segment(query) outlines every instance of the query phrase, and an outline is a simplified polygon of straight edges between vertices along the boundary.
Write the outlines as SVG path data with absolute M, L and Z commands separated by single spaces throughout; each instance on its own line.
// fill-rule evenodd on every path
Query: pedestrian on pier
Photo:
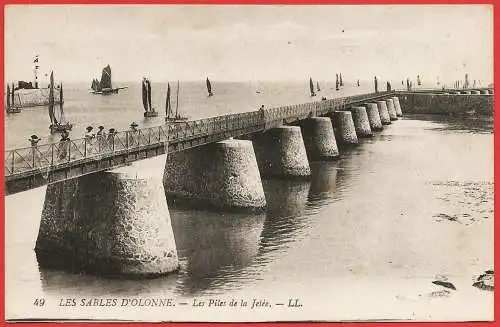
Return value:
M 106 141 L 108 148 L 112 151 L 116 150 L 115 149 L 115 143 L 114 138 L 115 140 L 115 135 L 117 134 L 116 130 L 114 128 L 110 128 L 107 135 L 107 143 Z
M 134 122 L 132 122 L 131 126 L 130 124 L 130 129 L 131 130 L 127 131 L 127 143 L 129 147 L 139 145 L 139 131 L 137 128 L 138 124 Z
M 70 143 L 69 132 L 65 129 L 61 134 L 61 138 L 59 142 L 58 151 L 58 158 L 60 161 L 64 161 L 69 152 L 69 149 L 71 142 Z
M 102 125 L 98 127 L 98 131 L 96 134 L 96 136 L 98 144 L 98 152 L 101 152 L 105 150 L 106 148 L 106 134 L 104 130 L 104 128 Z
M 37 164 L 39 161 L 38 147 L 38 143 L 41 139 L 36 135 L 31 135 L 31 136 L 28 140 L 30 143 L 31 147 L 30 151 L 33 168 L 35 168 Z
M 88 126 L 86 129 L 85 140 L 85 152 L 86 156 L 92 154 L 93 150 L 93 143 L 95 136 L 94 132 L 93 134 L 92 132 L 93 128 L 92 126 Z

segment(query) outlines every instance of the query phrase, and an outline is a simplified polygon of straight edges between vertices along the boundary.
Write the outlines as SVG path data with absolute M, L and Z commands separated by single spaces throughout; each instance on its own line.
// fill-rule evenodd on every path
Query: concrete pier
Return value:
M 334 111 L 332 118 L 333 118 L 334 130 L 336 137 L 338 143 L 344 145 L 353 145 L 358 144 L 358 140 L 352 115 L 351 111 Z
M 308 178 L 311 174 L 309 163 L 305 146 L 300 127 L 296 126 L 283 126 L 281 127 L 273 128 L 261 134 L 255 135 L 253 142 L 258 165 L 261 174 L 266 177 L 289 178 Z
M 402 117 L 403 115 L 402 110 L 399 99 L 398 97 L 392 97 L 396 113 L 397 117 Z
M 367 103 L 366 106 L 366 110 L 368 117 L 369 123 L 372 131 L 379 131 L 383 129 L 383 127 L 377 104 L 375 103 Z
M 373 133 L 370 126 L 369 119 L 367 113 L 366 108 L 361 106 L 356 106 L 351 108 L 351 111 L 355 128 L 356 133 L 358 137 L 372 137 Z
M 377 104 L 380 117 L 381 121 L 383 125 L 387 125 L 391 124 L 391 121 L 389 113 L 387 106 L 387 104 L 385 100 L 381 100 L 383 101 L 377 101 Z
M 397 114 L 395 108 L 393 99 L 387 99 L 386 102 L 389 114 L 391 121 L 398 120 Z
M 168 154 L 165 166 L 165 170 L 163 179 L 167 196 L 173 199 L 183 200 L 198 206 L 222 209 L 260 209 L 265 207 L 266 202 L 259 171 L 252 142 L 248 141 L 231 139 L 180 152 Z
M 300 123 L 301 131 L 307 154 L 309 160 L 331 160 L 339 157 L 339 151 L 337 146 L 332 123 L 330 118 L 326 117 L 314 117 L 312 118 L 306 119 Z
M 35 249 L 40 268 L 60 269 L 106 276 L 119 277 L 127 276 L 135 278 L 166 274 L 177 270 L 179 266 L 175 242 L 161 178 L 137 178 L 137 171 L 132 165 L 114 171 L 97 173 L 49 185 L 46 192 L 40 227 Z

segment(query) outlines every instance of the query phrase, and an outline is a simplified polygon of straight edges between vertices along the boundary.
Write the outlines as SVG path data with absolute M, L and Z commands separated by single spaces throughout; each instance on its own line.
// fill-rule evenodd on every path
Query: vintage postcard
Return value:
M 367 321 L 493 321 L 494 270 L 493 135 L 493 5 L 145 5 L 58 5 L 10 4 L 4 8 L 4 73 L 5 317 L 8 321 L 66 320 L 156 322 Z

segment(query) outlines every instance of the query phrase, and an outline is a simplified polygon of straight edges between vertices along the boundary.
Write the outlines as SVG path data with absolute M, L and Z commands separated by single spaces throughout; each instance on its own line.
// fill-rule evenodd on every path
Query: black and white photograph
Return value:
M 4 94 L 5 320 L 12 321 L 224 322 L 492 321 L 494 309 L 494 212 L 493 5 L 457 4 L 304 5 L 140 4 L 11 4 L 4 7 Z

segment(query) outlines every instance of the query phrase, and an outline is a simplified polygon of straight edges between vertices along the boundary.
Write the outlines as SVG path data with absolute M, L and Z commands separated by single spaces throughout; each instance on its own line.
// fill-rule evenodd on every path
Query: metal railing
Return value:
M 347 105 L 363 101 L 368 101 L 390 95 L 394 92 L 381 92 L 355 96 L 339 98 L 295 105 L 285 106 L 250 112 L 233 114 L 147 128 L 117 132 L 113 134 L 99 135 L 71 140 L 62 140 L 58 142 L 10 150 L 5 151 L 5 176 L 9 176 L 28 173 L 34 171 L 48 171 L 83 160 L 98 160 L 151 146 L 163 146 L 217 134 L 235 136 L 265 130 L 279 124 L 288 119 L 295 119 L 312 115 L 325 115 L 332 111 L 345 109 Z

